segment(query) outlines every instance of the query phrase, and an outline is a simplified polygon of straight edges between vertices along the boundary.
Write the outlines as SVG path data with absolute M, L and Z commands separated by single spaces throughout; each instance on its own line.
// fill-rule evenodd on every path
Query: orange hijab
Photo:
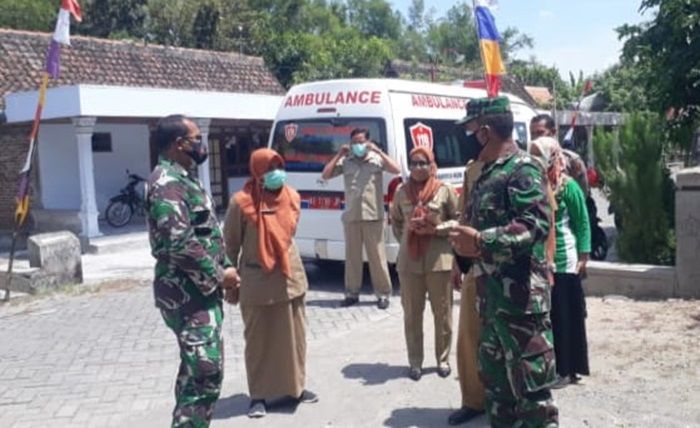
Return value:
M 418 182 L 409 177 L 406 187 L 406 192 L 409 199 L 414 207 L 412 214 L 412 219 L 426 217 L 429 212 L 426 206 L 435 196 L 443 183 L 437 179 L 437 166 L 432 151 L 424 147 L 417 147 L 412 149 L 409 155 L 409 159 L 415 155 L 420 154 L 424 155 L 431 165 L 429 178 L 424 182 Z M 419 235 L 409 228 L 408 235 L 408 242 L 409 254 L 413 260 L 419 260 L 426 252 L 430 243 L 431 236 L 427 235 Z
M 300 212 L 300 198 L 297 192 L 286 184 L 278 191 L 272 192 L 263 189 L 263 176 L 269 169 L 274 160 L 284 168 L 284 160 L 276 151 L 265 148 L 253 151 L 249 162 L 251 177 L 245 184 L 243 189 L 235 194 L 234 198 L 246 218 L 255 225 L 258 231 L 258 257 L 261 264 L 266 271 L 271 272 L 277 264 L 287 278 L 291 277 L 291 269 L 288 251 L 292 241 L 298 223 Z

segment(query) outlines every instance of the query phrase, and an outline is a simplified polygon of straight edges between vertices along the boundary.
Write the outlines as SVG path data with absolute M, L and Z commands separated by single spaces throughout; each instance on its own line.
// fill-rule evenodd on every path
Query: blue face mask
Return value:
M 365 144 L 351 144 L 351 149 L 355 157 L 362 158 L 367 154 L 367 145 Z
M 277 190 L 281 188 L 285 184 L 286 180 L 286 171 L 282 169 L 277 169 L 267 172 L 263 177 L 263 185 L 266 189 L 271 190 Z

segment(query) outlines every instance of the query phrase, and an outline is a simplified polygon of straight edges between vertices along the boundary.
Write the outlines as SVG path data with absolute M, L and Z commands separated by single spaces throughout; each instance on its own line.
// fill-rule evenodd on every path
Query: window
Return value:
M 406 138 L 406 153 L 410 153 L 414 146 L 412 139 L 410 128 L 420 123 L 430 128 L 433 135 L 433 150 L 438 168 L 460 167 L 464 166 L 469 161 L 468 154 L 466 150 L 466 135 L 463 127 L 455 124 L 454 120 L 441 120 L 412 118 L 404 120 L 404 130 Z M 521 149 L 527 150 L 527 138 L 528 128 L 526 124 L 522 122 L 515 122 L 514 126 L 513 137 L 516 142 Z
M 112 146 L 111 133 L 93 133 L 92 138 L 92 151 L 96 153 L 101 152 L 112 152 Z
M 514 128 L 513 137 L 515 142 L 516 142 L 520 149 L 527 151 L 527 145 L 529 130 L 527 124 L 522 122 L 514 122 Z
M 462 126 L 456 125 L 454 120 L 441 120 L 412 118 L 404 120 L 404 128 L 406 139 L 406 154 L 410 153 L 414 146 L 412 139 L 410 128 L 420 123 L 427 127 L 432 131 L 433 141 L 433 150 L 436 162 L 439 168 L 462 167 L 469 161 L 466 149 L 466 137 L 465 132 Z
M 370 134 L 369 139 L 386 151 L 386 134 L 385 123 L 383 119 L 369 118 L 326 118 L 320 119 L 289 121 L 281 121 L 276 124 L 272 146 L 276 150 L 284 157 L 287 171 L 304 172 L 321 172 L 325 166 L 337 152 L 342 145 L 350 142 L 350 132 L 356 128 L 367 128 Z

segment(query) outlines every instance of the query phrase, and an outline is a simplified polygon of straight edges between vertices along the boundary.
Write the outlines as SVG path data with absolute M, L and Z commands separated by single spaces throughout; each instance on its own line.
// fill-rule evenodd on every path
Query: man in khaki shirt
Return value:
M 461 291 L 459 323 L 457 338 L 457 365 L 462 401 L 462 407 L 451 414 L 448 419 L 449 425 L 461 425 L 484 413 L 485 403 L 485 390 L 478 373 L 478 348 L 481 329 L 481 323 L 477 309 L 477 293 L 475 279 L 471 270 L 463 276 L 455 260 L 452 271 L 452 282 L 455 289 Z M 481 174 L 483 162 L 478 160 L 480 148 L 474 133 L 478 128 L 478 121 L 467 122 L 463 119 L 456 124 L 464 127 L 467 136 L 466 147 L 470 160 L 465 167 L 463 185 L 458 204 L 460 212 L 459 219 L 459 224 L 467 224 L 468 203 L 471 192 Z
M 484 413 L 485 399 L 485 390 L 478 374 L 478 347 L 481 328 L 481 323 L 477 309 L 477 293 L 475 280 L 471 269 L 466 275 L 462 275 L 455 261 L 452 272 L 452 282 L 454 287 L 461 292 L 458 334 L 457 335 L 457 363 L 458 375 L 462 399 L 462 407 L 450 415 L 448 421 L 449 425 L 460 425 Z M 461 195 L 458 203 L 460 224 L 466 224 L 466 219 L 464 215 L 468 210 L 468 202 L 471 191 L 479 177 L 483 167 L 483 162 L 476 160 L 469 162 L 466 167 Z
M 345 194 L 345 211 L 342 216 L 344 226 L 346 259 L 345 266 L 345 298 L 340 305 L 345 307 L 357 304 L 362 283 L 362 250 L 364 245 L 368 260 L 373 287 L 378 299 L 378 307 L 385 310 L 388 306 L 391 287 L 385 248 L 384 233 L 383 171 L 398 175 L 400 167 L 369 139 L 368 129 L 355 128 L 351 133 L 351 143 L 342 147 L 326 166 L 322 173 L 322 179 L 327 180 L 342 174 L 344 178 Z

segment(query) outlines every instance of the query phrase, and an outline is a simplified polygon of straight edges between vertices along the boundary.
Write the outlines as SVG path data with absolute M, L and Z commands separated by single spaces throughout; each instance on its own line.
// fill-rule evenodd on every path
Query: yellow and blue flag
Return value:
M 501 37 L 496 26 L 492 10 L 497 4 L 496 0 L 475 0 L 474 5 L 475 18 L 481 53 L 485 71 L 485 76 L 488 96 L 493 97 L 497 96 L 501 85 L 501 76 L 506 72 L 502 59 L 500 48 Z

